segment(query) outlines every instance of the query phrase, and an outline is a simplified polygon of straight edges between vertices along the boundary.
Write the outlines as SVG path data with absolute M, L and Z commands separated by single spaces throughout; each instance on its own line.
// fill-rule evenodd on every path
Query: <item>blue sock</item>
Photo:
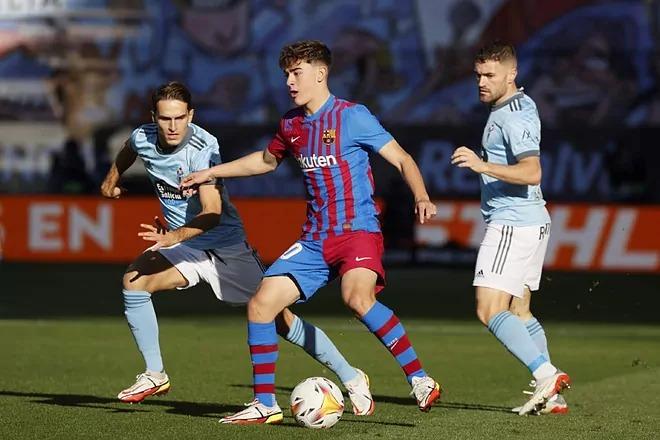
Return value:
M 394 357 L 402 369 L 408 382 L 412 384 L 412 377 L 423 377 L 427 376 L 420 362 L 403 326 L 393 311 L 381 303 L 376 301 L 372 308 L 363 316 L 360 319 L 375 336 L 381 341 Z
M 159 344 L 159 330 L 156 316 L 151 299 L 151 295 L 145 291 L 134 291 L 123 289 L 125 313 L 130 329 L 137 345 L 144 359 L 148 371 L 161 372 L 164 370 Z
M 285 339 L 290 342 L 301 347 L 319 362 L 332 370 L 339 378 L 343 384 L 358 376 L 357 370 L 350 365 L 323 331 L 320 329 L 296 316 Z
M 547 345 L 547 340 L 546 335 L 542 326 L 536 318 L 532 316 L 532 318 L 525 322 L 525 326 L 540 352 L 544 355 L 547 360 L 550 361 L 550 357 Z
M 278 356 L 277 336 L 276 327 L 274 321 L 267 323 L 259 323 L 248 321 L 248 341 L 253 368 L 253 384 L 254 396 L 260 402 L 265 405 L 271 407 L 276 404 L 275 395 L 275 367 Z
M 537 347 L 522 321 L 517 317 L 508 311 L 502 311 L 491 318 L 488 324 L 488 328 L 495 337 L 518 359 L 533 373 L 541 366 L 548 363 L 548 359 L 543 355 Z

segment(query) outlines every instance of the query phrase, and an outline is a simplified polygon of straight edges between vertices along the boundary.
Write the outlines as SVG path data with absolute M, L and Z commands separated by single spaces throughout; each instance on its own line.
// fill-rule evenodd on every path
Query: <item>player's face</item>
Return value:
M 286 81 L 290 95 L 296 106 L 301 106 L 306 105 L 316 98 L 318 95 L 323 93 L 323 85 L 327 71 L 327 67 L 320 63 L 311 64 L 307 62 L 299 62 L 284 70 Z
M 514 64 L 509 62 L 489 61 L 483 63 L 475 62 L 475 71 L 479 94 L 480 101 L 487 104 L 495 105 L 507 98 L 511 90 L 515 90 L 515 84 L 516 68 Z
M 159 141 L 171 147 L 175 147 L 181 143 L 187 133 L 188 125 L 192 120 L 194 110 L 189 108 L 185 102 L 177 100 L 160 100 L 156 106 L 156 111 L 153 115 L 154 122 L 158 125 Z

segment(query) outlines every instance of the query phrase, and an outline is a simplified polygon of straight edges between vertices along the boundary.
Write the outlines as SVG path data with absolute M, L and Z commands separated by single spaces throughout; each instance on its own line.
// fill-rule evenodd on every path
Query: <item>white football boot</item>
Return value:
M 160 373 L 147 371 L 136 376 L 136 381 L 133 385 L 119 393 L 117 397 L 123 402 L 132 403 L 139 403 L 149 396 L 166 394 L 170 388 L 170 383 L 168 375 L 164 372 Z
M 345 383 L 344 384 L 349 396 L 354 414 L 360 416 L 372 415 L 375 410 L 375 403 L 373 399 L 369 388 L 370 384 L 368 376 L 361 369 L 356 369 L 358 373 L 357 377 Z

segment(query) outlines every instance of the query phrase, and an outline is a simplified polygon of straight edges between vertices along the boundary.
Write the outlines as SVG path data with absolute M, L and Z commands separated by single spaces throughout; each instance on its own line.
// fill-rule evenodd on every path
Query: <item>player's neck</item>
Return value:
M 316 96 L 310 100 L 307 104 L 304 105 L 304 111 L 307 116 L 311 115 L 317 112 L 326 102 L 330 96 L 330 92 L 327 88 L 322 92 L 321 92 Z
M 513 96 L 518 93 L 519 90 L 515 84 L 515 83 L 507 90 L 507 92 L 495 102 L 491 104 L 493 105 L 491 106 L 496 106 L 502 104 Z

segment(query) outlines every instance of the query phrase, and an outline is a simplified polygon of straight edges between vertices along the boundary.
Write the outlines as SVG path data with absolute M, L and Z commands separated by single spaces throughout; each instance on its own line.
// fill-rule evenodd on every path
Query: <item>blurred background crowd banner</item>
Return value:
M 654 228 L 660 223 L 660 154 L 655 143 L 660 137 L 660 1 L 554 0 L 444 0 L 294 1 L 274 0 L 0 0 L 0 237 L 5 260 L 126 261 L 142 246 L 134 237 L 139 225 L 158 211 L 140 163 L 126 174 L 126 184 L 134 198 L 116 203 L 97 199 L 97 188 L 119 148 L 135 126 L 150 121 L 150 93 L 156 85 L 177 79 L 192 88 L 196 121 L 219 138 L 224 161 L 266 146 L 279 118 L 291 105 L 277 61 L 281 45 L 305 38 L 322 38 L 334 51 L 330 87 L 336 95 L 367 105 L 418 162 L 432 196 L 438 203 L 439 217 L 428 225 L 416 226 L 409 215 L 413 203 L 393 168 L 378 158 L 373 163 L 390 263 L 472 263 L 482 232 L 477 204 L 479 182 L 473 174 L 450 166 L 449 155 L 458 144 L 478 147 L 488 110 L 478 102 L 472 67 L 475 49 L 496 37 L 515 43 L 519 56 L 519 84 L 537 102 L 542 122 L 543 191 L 552 204 L 554 244 L 546 263 L 553 268 L 660 271 L 660 248 Z M 304 191 L 295 162 L 285 163 L 272 175 L 228 181 L 231 196 L 237 197 L 250 237 L 270 262 L 297 236 L 304 214 Z M 264 221 L 281 223 L 288 233 L 267 238 L 259 227 Z

